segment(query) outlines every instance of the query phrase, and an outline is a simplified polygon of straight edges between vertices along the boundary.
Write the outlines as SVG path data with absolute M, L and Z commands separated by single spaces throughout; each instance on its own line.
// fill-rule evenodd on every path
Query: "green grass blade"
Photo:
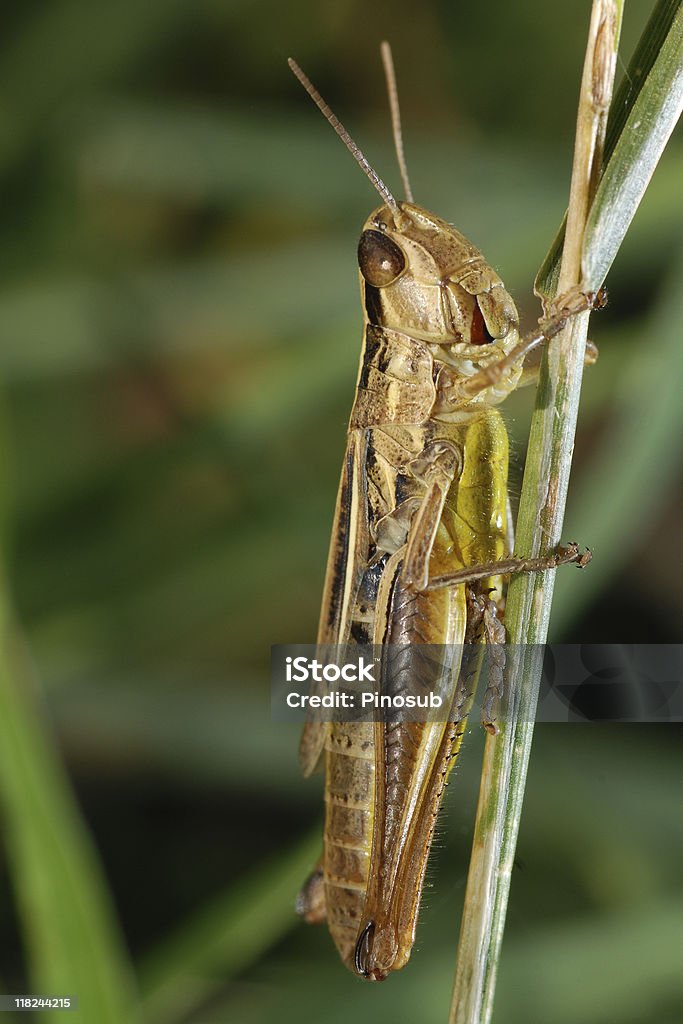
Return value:
M 555 573 L 520 574 L 511 581 L 506 611 L 509 662 L 506 678 L 511 707 L 498 737 L 488 736 L 450 1017 L 451 1024 L 483 1024 L 491 1019 L 497 970 L 529 760 L 542 662 L 541 648 L 546 641 Z M 543 285 L 563 294 L 582 283 L 585 289 L 598 289 L 620 245 L 675 122 L 683 88 L 680 63 L 681 23 L 675 18 L 624 126 L 592 205 L 596 168 L 604 135 L 604 105 L 597 98 L 611 93 L 610 70 L 614 65 L 622 11 L 622 5 L 594 0 L 579 108 L 568 225 L 558 271 L 544 276 Z M 516 550 L 523 557 L 537 556 L 560 542 L 577 418 L 588 317 L 584 314 L 570 322 L 544 356 L 532 425 L 520 506 Z
M 4 839 L 23 930 L 31 991 L 36 994 L 77 996 L 81 1019 L 104 1024 L 135 1024 L 136 1016 L 130 970 L 94 849 L 78 812 L 58 758 L 51 745 L 34 698 L 28 660 L 13 629 L 6 596 L 1 593 L 2 646 L 0 650 L 0 800 Z M 48 1011 L 44 1021 L 63 1020 L 61 1011 Z
M 583 278 L 588 288 L 597 289 L 603 282 L 630 225 L 668 140 L 683 110 L 683 3 L 662 4 L 674 14 L 655 60 L 634 100 L 633 105 L 602 176 L 586 226 L 583 256 Z
M 602 284 L 621 244 L 665 146 L 680 116 L 683 103 L 683 0 L 659 0 L 647 25 L 612 104 L 605 144 L 605 166 L 586 226 L 584 238 L 583 274 L 587 289 L 597 289 Z M 535 286 L 537 294 L 547 296 L 555 295 L 564 241 L 566 217 L 537 275 Z

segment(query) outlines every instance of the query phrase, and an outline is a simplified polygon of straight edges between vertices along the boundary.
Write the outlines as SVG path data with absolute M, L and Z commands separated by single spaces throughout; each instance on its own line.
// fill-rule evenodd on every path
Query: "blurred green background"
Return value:
M 313 640 L 335 495 L 361 340 L 355 242 L 376 196 L 286 68 L 287 55 L 299 60 L 390 186 L 399 190 L 378 47 L 386 36 L 394 48 L 415 199 L 463 229 L 499 271 L 529 324 L 539 315 L 531 282 L 566 208 L 576 103 L 590 6 L 587 0 L 474 4 L 317 2 L 28 0 L 4 9 L 0 60 L 0 350 L 3 529 L 8 592 L 20 630 L 9 624 L 0 688 L 3 837 L 0 853 L 0 984 L 4 992 L 80 993 L 82 1021 L 208 1024 L 445 1022 L 484 739 L 473 725 L 443 814 L 415 951 L 409 968 L 380 987 L 359 983 L 340 966 L 327 934 L 299 925 L 292 912 L 296 889 L 315 858 L 322 809 L 321 780 L 298 777 L 295 731 L 269 720 L 269 644 Z M 683 1018 L 680 733 L 676 726 L 545 726 L 537 728 L 496 1006 L 496 1022 L 670 1024 Z M 591 324 L 601 360 L 587 373 L 565 535 L 594 549 L 591 569 L 558 578 L 553 639 L 586 642 L 678 642 L 683 614 L 681 452 L 683 145 L 673 138 L 609 279 L 610 307 Z M 513 444 L 512 490 L 518 490 L 533 394 L 528 391 L 506 403 Z M 622 40 L 625 63 L 648 17 L 651 2 L 628 0 Z M 65 765 L 100 864 L 63 788 L 58 762 Z

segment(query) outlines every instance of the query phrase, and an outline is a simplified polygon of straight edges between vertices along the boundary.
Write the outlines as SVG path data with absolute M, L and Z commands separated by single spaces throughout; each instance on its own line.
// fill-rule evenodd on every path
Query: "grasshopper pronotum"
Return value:
M 558 301 L 554 313 L 521 339 L 517 310 L 503 283 L 478 250 L 452 226 L 413 202 L 403 152 L 394 74 L 389 47 L 384 42 L 382 52 L 388 84 L 396 149 L 407 201 L 397 202 L 295 61 L 289 65 L 367 175 L 384 202 L 364 223 L 358 250 L 364 321 L 364 341 L 330 548 L 318 637 L 319 644 L 427 644 L 501 643 L 506 638 L 501 618 L 505 574 L 589 560 L 575 545 L 527 562 L 509 557 L 511 532 L 507 498 L 508 438 L 498 406 L 512 390 L 535 377 L 524 357 L 556 334 L 572 314 L 591 308 L 596 298 L 578 291 Z M 299 911 L 311 922 L 325 919 L 344 964 L 364 978 L 379 980 L 405 965 L 411 952 L 433 828 L 447 777 L 459 749 L 471 699 L 459 702 L 459 715 L 446 723 L 307 723 L 299 749 L 303 771 L 310 774 L 324 752 L 326 772 L 326 815 L 323 858 L 300 896 Z M 492 700 L 483 702 L 485 725 L 493 730 Z

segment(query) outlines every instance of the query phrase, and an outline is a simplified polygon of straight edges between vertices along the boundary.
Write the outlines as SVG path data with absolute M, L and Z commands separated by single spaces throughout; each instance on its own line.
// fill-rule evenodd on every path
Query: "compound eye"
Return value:
M 375 287 L 383 287 L 392 283 L 405 269 L 406 262 L 405 255 L 397 244 L 381 232 L 373 230 L 365 230 L 361 236 L 358 248 L 358 262 L 363 277 L 368 284 Z

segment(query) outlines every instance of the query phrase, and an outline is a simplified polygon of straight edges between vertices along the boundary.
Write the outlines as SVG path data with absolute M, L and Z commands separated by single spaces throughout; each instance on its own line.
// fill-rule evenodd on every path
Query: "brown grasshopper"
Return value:
M 377 189 L 383 202 L 365 221 L 358 248 L 364 326 L 362 354 L 332 532 L 318 637 L 318 644 L 418 645 L 502 644 L 506 638 L 501 618 L 506 574 L 552 568 L 565 561 L 585 565 L 591 556 L 572 544 L 543 558 L 525 561 L 510 557 L 511 527 L 507 492 L 508 436 L 498 406 L 514 389 L 536 377 L 525 357 L 559 332 L 570 316 L 594 307 L 597 297 L 579 292 L 563 297 L 533 332 L 520 338 L 518 310 L 502 282 L 478 250 L 451 225 L 413 202 L 403 152 L 395 81 L 389 46 L 384 42 L 382 52 L 388 84 L 396 149 L 407 199 L 398 203 L 301 69 L 290 59 L 290 67 Z M 304 774 L 310 774 L 324 754 L 326 772 L 324 850 L 320 865 L 300 894 L 298 911 L 311 923 L 325 919 L 343 962 L 360 976 L 377 981 L 405 965 L 412 950 L 430 843 L 445 784 L 461 744 L 472 696 L 456 669 L 453 675 L 453 712 L 448 722 L 307 722 L 299 753 Z M 483 702 L 484 724 L 493 731 L 496 687 L 489 686 Z

